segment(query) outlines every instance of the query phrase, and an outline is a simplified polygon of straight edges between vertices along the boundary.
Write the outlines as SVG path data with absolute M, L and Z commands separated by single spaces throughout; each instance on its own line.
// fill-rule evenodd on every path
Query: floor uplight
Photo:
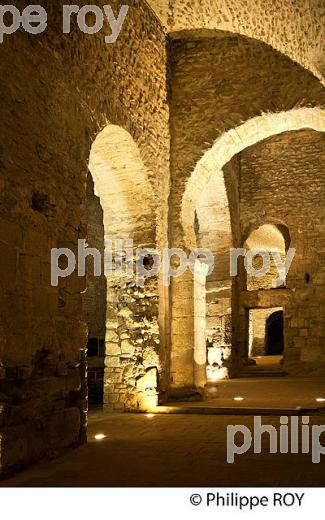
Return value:
M 105 439 L 106 437 L 106 435 L 102 434 L 96 434 L 95 436 L 95 440 L 100 441 Z

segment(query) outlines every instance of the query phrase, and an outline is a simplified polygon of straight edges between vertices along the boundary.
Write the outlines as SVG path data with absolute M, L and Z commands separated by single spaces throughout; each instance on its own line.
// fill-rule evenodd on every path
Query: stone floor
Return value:
M 89 440 L 88 444 L 56 460 L 41 463 L 2 483 L 2 486 L 116 486 L 120 487 L 171 486 L 325 486 L 325 456 L 319 464 L 312 464 L 311 455 L 269 454 L 269 442 L 267 434 L 263 440 L 262 454 L 257 455 L 250 451 L 236 458 L 233 465 L 227 464 L 227 425 L 240 424 L 253 428 L 253 416 L 243 416 L 219 415 L 158 414 L 151 417 L 140 414 L 108 415 L 99 410 L 89 414 Z M 277 403 L 279 407 L 284 405 L 281 399 L 292 405 L 313 404 L 315 397 L 325 395 L 324 381 L 284 379 L 264 381 L 238 381 L 225 383 L 220 397 L 214 400 L 226 403 L 235 393 L 255 397 L 255 403 L 269 394 Z M 321 410 L 310 417 L 310 425 L 325 424 L 325 418 Z M 279 417 L 274 410 L 274 415 L 263 417 L 263 424 L 279 425 Z M 98 433 L 106 436 L 101 442 L 95 439 Z M 325 433 L 320 439 L 325 446 Z
M 314 410 L 319 409 L 325 411 L 325 377 L 312 378 L 292 377 L 287 376 L 278 378 L 266 377 L 257 377 L 239 378 L 230 380 L 220 381 L 215 384 L 211 384 L 209 392 L 209 398 L 203 402 L 204 408 L 218 408 L 225 412 L 234 408 L 242 410 L 243 415 L 248 408 L 253 412 L 257 410 L 268 410 L 272 412 L 274 410 L 278 413 L 284 412 L 293 413 L 298 409 Z M 184 402 L 180 404 L 184 408 L 198 408 L 202 407 L 202 402 Z M 170 403 L 171 406 L 178 406 L 180 403 Z M 324 402 L 318 402 L 317 399 L 324 399 Z M 239 402 L 238 398 L 244 399 Z

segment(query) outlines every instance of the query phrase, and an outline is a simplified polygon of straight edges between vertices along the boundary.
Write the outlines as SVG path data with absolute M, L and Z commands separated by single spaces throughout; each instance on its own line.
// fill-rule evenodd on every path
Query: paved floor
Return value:
M 243 414 L 245 408 L 256 409 L 267 408 L 277 410 L 295 409 L 299 408 L 306 409 L 315 409 L 319 408 L 325 410 L 325 378 L 297 378 L 288 377 L 270 378 L 255 377 L 241 378 L 225 381 L 221 381 L 212 386 L 209 399 L 204 402 L 204 407 L 209 408 L 231 408 L 233 407 L 243 409 Z M 202 402 L 183 402 L 182 406 L 198 408 L 202 406 Z M 242 398 L 243 401 L 233 400 L 237 398 Z M 317 401 L 317 399 L 324 399 L 324 402 Z M 174 406 L 180 403 L 169 403 Z
M 83 486 L 130 486 L 134 487 L 151 486 L 293 486 L 325 486 L 325 455 L 320 464 L 312 464 L 310 455 L 297 454 L 293 455 L 269 454 L 269 442 L 266 435 L 263 441 L 262 454 L 256 455 L 251 451 L 236 458 L 233 465 L 228 464 L 226 459 L 227 445 L 227 424 L 242 424 L 252 428 L 254 417 L 246 417 L 187 415 L 156 415 L 151 418 L 138 414 L 110 415 L 99 412 L 90 414 L 88 444 L 56 460 L 42 463 L 26 470 L 21 474 L 2 483 L 2 486 Z M 263 417 L 263 424 L 279 425 L 279 417 Z M 325 423 L 325 417 L 311 416 L 310 425 Z M 107 437 L 101 441 L 95 440 L 95 434 L 103 434 Z

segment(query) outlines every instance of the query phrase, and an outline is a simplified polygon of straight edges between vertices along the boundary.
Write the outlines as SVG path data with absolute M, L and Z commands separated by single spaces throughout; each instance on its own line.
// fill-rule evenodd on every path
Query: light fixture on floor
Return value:
M 155 414 L 151 413 L 147 413 L 149 414 L 146 414 L 146 417 L 150 419 L 155 417 Z
M 222 380 L 224 380 L 228 378 L 228 369 L 224 367 L 216 370 L 211 365 L 210 367 L 209 365 L 207 375 L 208 373 L 208 380 L 212 382 L 216 382 Z
M 242 397 L 234 397 L 233 400 L 236 401 L 244 401 L 244 398 Z
M 95 440 L 100 441 L 105 439 L 106 437 L 106 435 L 105 435 L 101 433 L 102 434 L 96 434 L 95 436 Z

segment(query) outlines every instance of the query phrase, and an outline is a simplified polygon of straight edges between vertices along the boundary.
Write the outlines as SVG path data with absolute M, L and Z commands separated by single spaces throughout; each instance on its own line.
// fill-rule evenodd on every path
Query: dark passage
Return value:
M 267 356 L 282 355 L 284 352 L 284 320 L 283 311 L 279 311 L 274 313 L 267 319 L 266 326 L 266 334 L 265 355 Z
M 105 343 L 104 339 L 93 338 L 89 338 L 87 347 L 88 349 L 87 355 L 88 369 L 88 398 L 89 406 L 103 404 L 104 373 L 104 361 L 105 357 L 104 355 Z

